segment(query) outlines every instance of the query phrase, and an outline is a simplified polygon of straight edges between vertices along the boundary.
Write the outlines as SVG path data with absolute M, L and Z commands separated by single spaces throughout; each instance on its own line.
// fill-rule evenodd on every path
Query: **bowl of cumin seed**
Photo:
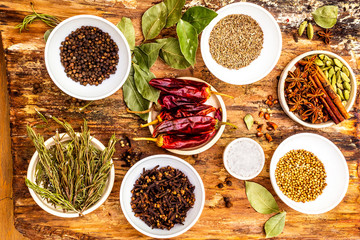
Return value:
M 280 56 L 282 47 L 282 40 L 280 28 L 272 15 L 265 9 L 255 4 L 242 2 L 231 4 L 226 6 L 217 11 L 218 14 L 203 31 L 201 39 L 201 51 L 204 62 L 212 74 L 221 80 L 228 83 L 238 85 L 244 85 L 253 83 L 263 78 L 270 73 L 275 66 Z

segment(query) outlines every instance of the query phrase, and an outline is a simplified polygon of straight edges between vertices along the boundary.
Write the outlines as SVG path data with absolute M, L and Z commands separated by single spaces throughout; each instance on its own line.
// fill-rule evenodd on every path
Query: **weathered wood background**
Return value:
M 360 14 L 359 1 L 331 1 L 309 0 L 294 1 L 278 0 L 253 1 L 271 12 L 281 27 L 283 40 L 283 49 L 279 62 L 270 74 L 256 83 L 246 86 L 235 86 L 224 83 L 214 77 L 205 66 L 198 50 L 196 67 L 183 70 L 173 70 L 158 60 L 152 70 L 158 77 L 173 76 L 193 76 L 206 80 L 219 91 L 236 96 L 235 100 L 225 99 L 229 120 L 241 127 L 236 130 L 227 129 L 220 140 L 210 150 L 195 156 L 179 156 L 194 166 L 203 179 L 206 190 L 206 203 L 203 213 L 195 226 L 179 238 L 202 238 L 213 239 L 236 238 L 252 239 L 265 237 L 263 228 L 265 221 L 270 217 L 255 212 L 250 206 L 245 194 L 243 181 L 232 179 L 233 185 L 219 190 L 216 185 L 228 176 L 223 166 L 222 159 L 223 150 L 228 143 L 238 137 L 250 137 L 259 142 L 265 151 L 266 164 L 262 172 L 254 181 L 262 184 L 273 193 L 269 177 L 269 163 L 273 153 L 282 140 L 296 133 L 303 132 L 313 132 L 328 138 L 338 146 L 347 160 L 350 176 L 350 184 L 344 200 L 334 209 L 328 213 L 317 215 L 308 215 L 299 213 L 289 208 L 276 197 L 281 208 L 287 211 L 286 225 L 280 239 L 360 239 L 360 193 L 359 168 L 360 110 L 358 97 L 351 112 L 352 118 L 342 124 L 319 130 L 310 129 L 299 125 L 286 116 L 279 105 L 272 109 L 272 120 L 280 126 L 274 134 L 274 141 L 269 143 L 264 139 L 255 138 L 255 127 L 250 131 L 246 130 L 242 119 L 247 112 L 256 116 L 260 108 L 264 107 L 263 100 L 270 94 L 276 97 L 277 85 L 277 77 L 289 61 L 299 54 L 312 50 L 328 50 L 339 54 L 352 66 L 359 82 L 360 54 L 359 34 Z M 64 219 L 50 215 L 37 206 L 31 197 L 24 181 L 28 164 L 35 149 L 26 135 L 25 126 L 29 124 L 34 125 L 40 121 L 34 110 L 35 107 L 42 112 L 57 116 L 70 122 L 74 127 L 79 128 L 84 117 L 88 120 L 93 135 L 105 144 L 114 131 L 119 137 L 149 136 L 148 130 L 139 128 L 140 120 L 136 116 L 126 113 L 121 90 L 108 98 L 94 102 L 81 113 L 78 108 L 87 102 L 74 102 L 52 82 L 46 70 L 43 56 L 45 45 L 43 34 L 48 28 L 40 22 L 34 24 L 21 34 L 14 28 L 31 10 L 28 0 L 1 0 L 0 5 L 0 27 L 3 37 L 7 67 L 8 88 L 10 99 L 11 148 L 13 163 L 13 187 L 15 226 L 22 234 L 32 239 L 97 239 L 146 238 L 129 224 L 122 213 L 119 202 L 119 188 L 124 175 L 129 168 L 122 157 L 130 148 L 117 145 L 115 157 L 116 180 L 113 190 L 107 201 L 96 211 L 82 218 Z M 142 41 L 140 22 L 143 12 L 160 0 L 124 0 L 120 1 L 94 0 L 69 1 L 65 0 L 35 0 L 34 4 L 38 12 L 55 15 L 63 19 L 80 14 L 91 14 L 103 17 L 115 24 L 124 16 L 131 18 L 135 27 L 137 44 Z M 314 9 L 325 4 L 334 4 L 339 6 L 339 17 L 334 29 L 334 38 L 328 46 L 316 37 L 311 41 L 303 37 L 296 43 L 293 38 L 293 34 L 300 22 L 309 17 Z M 141 158 L 154 154 L 169 153 L 144 142 L 131 142 L 131 150 Z M 215 10 L 233 1 L 229 0 L 188 0 L 186 6 L 201 5 L 209 7 Z M 57 127 L 54 123 L 49 128 L 37 130 L 47 138 L 53 135 Z M 231 196 L 233 208 L 225 208 L 222 196 Z M 161 36 L 175 36 L 174 28 L 161 31 Z M 40 84 L 41 88 L 39 93 L 34 93 L 34 83 Z

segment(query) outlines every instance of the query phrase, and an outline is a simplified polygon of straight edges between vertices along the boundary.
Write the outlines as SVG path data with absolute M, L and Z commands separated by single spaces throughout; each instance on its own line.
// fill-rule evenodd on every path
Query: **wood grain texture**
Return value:
M 187 239 L 199 238 L 214 239 L 256 239 L 265 237 L 263 226 L 268 217 L 255 212 L 247 201 L 244 189 L 244 182 L 232 178 L 233 186 L 219 189 L 215 186 L 229 176 L 223 167 L 222 158 L 223 150 L 228 143 L 238 137 L 249 137 L 258 141 L 265 151 L 266 161 L 265 167 L 254 181 L 262 184 L 274 194 L 269 177 L 269 166 L 272 155 L 276 148 L 285 138 L 300 132 L 311 132 L 319 134 L 331 140 L 340 148 L 348 163 L 350 178 L 348 191 L 343 201 L 334 209 L 328 213 L 317 215 L 308 215 L 299 213 L 289 208 L 276 197 L 281 209 L 287 210 L 286 225 L 280 239 L 360 239 L 360 169 L 359 165 L 360 113 L 358 97 L 351 112 L 352 118 L 339 125 L 319 130 L 309 129 L 297 124 L 286 116 L 279 105 L 273 108 L 271 119 L 280 126 L 273 135 L 274 141 L 269 143 L 264 139 L 255 138 L 255 129 L 247 131 L 242 119 L 248 112 L 256 116 L 259 109 L 265 107 L 263 101 L 269 94 L 276 96 L 277 86 L 277 78 L 289 61 L 299 54 L 312 50 L 329 50 L 342 56 L 350 65 L 356 74 L 356 79 L 360 80 L 359 7 L 359 1 L 315 1 L 311 0 L 291 1 L 280 0 L 272 1 L 251 1 L 270 11 L 280 25 L 283 39 L 283 50 L 277 65 L 269 75 L 254 84 L 243 86 L 236 86 L 225 84 L 213 76 L 206 67 L 198 50 L 196 67 L 183 70 L 173 70 L 158 60 L 152 69 L 157 77 L 192 76 L 205 80 L 221 92 L 236 96 L 234 100 L 224 99 L 227 107 L 228 119 L 240 127 L 236 130 L 227 129 L 220 140 L 209 150 L 195 156 L 179 156 L 194 166 L 202 178 L 206 189 L 206 202 L 204 210 L 198 222 L 187 232 L 177 239 Z M 46 213 L 33 201 L 25 184 L 24 179 L 34 148 L 26 135 L 25 124 L 34 126 L 41 123 L 35 112 L 34 107 L 41 111 L 68 120 L 77 130 L 81 125 L 83 117 L 87 119 L 93 136 L 105 144 L 114 132 L 120 137 L 150 136 L 148 130 L 138 128 L 141 121 L 134 115 L 126 113 L 121 90 L 108 98 L 94 102 L 81 113 L 76 104 L 51 81 L 44 64 L 44 47 L 43 34 L 48 28 L 38 21 L 21 34 L 14 28 L 30 10 L 29 2 L 24 0 L 13 1 L 3 0 L 0 4 L 0 29 L 3 33 L 5 53 L 7 64 L 10 105 L 11 147 L 14 173 L 13 186 L 15 226 L 23 234 L 32 239 L 133 239 L 146 238 L 129 225 L 122 213 L 119 202 L 119 189 L 123 178 L 128 168 L 122 157 L 129 147 L 116 146 L 117 151 L 114 157 L 116 176 L 114 187 L 107 201 L 96 211 L 84 217 L 75 219 L 62 219 Z M 143 40 L 141 33 L 140 20 L 143 13 L 151 6 L 159 1 L 144 0 L 136 2 L 132 1 L 80 0 L 76 1 L 36 0 L 35 7 L 38 11 L 55 15 L 63 19 L 80 14 L 91 14 L 103 17 L 115 24 L 124 16 L 132 19 L 136 32 L 137 45 Z M 310 16 L 311 11 L 324 4 L 335 4 L 339 6 L 339 19 L 334 29 L 335 38 L 326 47 L 317 37 L 312 41 L 302 38 L 295 42 L 292 35 L 301 21 Z M 168 152 L 145 142 L 131 142 L 130 147 L 142 157 Z M 187 2 L 187 6 L 198 4 L 216 9 L 233 0 L 195 0 Z M 36 130 L 47 138 L 53 135 L 57 127 L 54 123 L 49 128 Z M 226 209 L 221 196 L 231 197 L 234 206 Z M 161 31 L 161 36 L 175 36 L 175 27 Z M 33 94 L 33 85 L 39 83 L 42 89 L 41 93 Z M 78 104 L 85 105 L 85 101 Z

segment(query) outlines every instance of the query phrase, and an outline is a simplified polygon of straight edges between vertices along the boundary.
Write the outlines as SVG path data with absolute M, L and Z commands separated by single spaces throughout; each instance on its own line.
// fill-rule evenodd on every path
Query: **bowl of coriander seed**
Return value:
M 45 50 L 45 61 L 47 70 L 54 83 L 65 93 L 73 97 L 84 100 L 97 100 L 105 98 L 115 93 L 125 82 L 129 74 L 131 65 L 131 56 L 130 49 L 125 37 L 115 25 L 103 18 L 90 15 L 78 15 L 65 20 L 55 27 L 47 40 Z

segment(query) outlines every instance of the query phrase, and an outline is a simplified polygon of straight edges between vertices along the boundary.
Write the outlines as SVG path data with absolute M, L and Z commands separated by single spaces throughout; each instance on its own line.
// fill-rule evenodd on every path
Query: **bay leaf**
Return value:
M 138 46 L 136 46 L 133 51 L 133 56 L 132 61 L 138 65 L 139 65 L 140 68 L 144 70 L 149 70 L 148 57 Z
M 131 19 L 126 17 L 122 17 L 122 18 L 116 26 L 117 26 L 119 30 L 123 33 L 128 43 L 130 50 L 134 50 L 135 44 L 135 32 Z
M 164 0 L 164 4 L 166 5 L 167 9 L 167 19 L 165 27 L 166 28 L 170 27 L 174 25 L 180 20 L 182 12 L 182 8 L 183 8 L 185 4 L 185 0 Z
M 179 39 L 180 47 L 182 53 L 187 61 L 188 61 L 193 67 L 196 61 L 196 53 L 198 46 L 198 36 L 195 28 L 189 23 L 181 19 L 180 20 L 177 25 L 176 31 Z
M 147 56 L 147 60 L 148 68 L 150 69 L 151 67 L 155 62 L 159 54 L 160 49 L 162 48 L 165 43 L 160 43 L 156 42 L 158 43 L 146 43 L 139 46 L 139 47 Z
M 161 49 L 159 54 L 161 59 L 168 65 L 173 68 L 178 69 L 185 69 L 192 65 L 186 60 L 180 49 L 180 47 L 178 39 L 174 38 L 167 38 L 165 39 L 158 39 L 157 42 L 162 43 L 164 44 Z
M 149 85 L 149 81 L 154 78 L 156 78 L 154 74 L 148 70 L 141 69 L 138 64 L 133 64 L 134 70 L 134 79 L 136 87 L 139 92 L 142 96 L 144 98 L 148 100 L 153 102 L 157 102 L 158 98 L 159 98 L 160 92 L 159 90 Z
M 323 28 L 330 28 L 334 26 L 336 24 L 337 20 L 338 12 L 338 8 L 337 6 L 329 5 L 327 6 L 325 6 L 318 8 L 313 12 L 312 11 L 312 15 L 317 25 Z
M 285 225 L 286 212 L 282 212 L 275 215 L 268 219 L 264 226 L 266 235 L 266 238 L 270 238 L 278 236 L 282 232 Z
M 280 212 L 279 211 L 279 207 L 271 193 L 264 187 L 259 184 L 252 182 L 247 181 L 245 182 L 246 188 L 246 194 L 249 201 L 251 205 L 257 212 L 265 214 L 276 213 Z
M 48 29 L 44 34 L 44 39 L 46 43 L 48 39 L 48 38 L 51 33 L 53 29 Z
M 142 96 L 138 91 L 135 84 L 134 79 L 134 70 L 133 66 L 131 66 L 130 73 L 128 78 L 124 84 L 122 88 L 123 88 L 123 97 L 126 104 L 128 108 L 134 111 L 143 111 L 148 109 L 149 107 L 150 102 L 142 97 Z M 139 116 L 144 120 L 147 121 L 148 115 L 149 114 L 136 114 Z
M 190 8 L 186 11 L 182 17 L 182 19 L 190 23 L 196 30 L 199 35 L 203 30 L 218 14 L 214 11 L 210 9 L 200 6 L 195 6 Z
M 152 39 L 159 35 L 160 32 L 164 27 L 166 23 L 167 11 L 167 9 L 163 1 L 160 3 L 155 5 L 150 8 L 143 14 L 142 19 L 142 30 L 144 37 L 144 41 Z

